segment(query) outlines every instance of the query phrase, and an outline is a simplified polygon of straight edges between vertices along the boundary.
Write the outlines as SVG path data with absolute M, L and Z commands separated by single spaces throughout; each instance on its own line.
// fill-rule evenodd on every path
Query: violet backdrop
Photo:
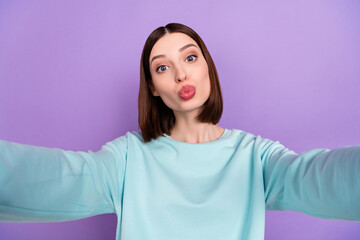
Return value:
M 123 135 L 128 131 L 137 130 L 137 100 L 139 84 L 139 67 L 141 51 L 147 37 L 153 29 L 171 22 L 180 22 L 193 28 L 204 40 L 215 62 L 219 75 L 224 101 L 224 111 L 219 125 L 229 129 L 236 128 L 274 140 L 278 140 L 287 147 L 299 153 L 314 148 L 332 148 L 360 144 L 360 2 L 348 0 L 298 1 L 281 0 L 273 1 L 213 1 L 197 0 L 170 1 L 160 0 L 137 1 L 123 0 L 117 1 L 1 0 L 0 5 L 0 139 L 22 143 L 69 150 L 96 151 L 106 142 Z M 115 240 L 116 218 L 115 214 L 106 214 L 80 220 L 60 223 L 0 223 L 0 239 L 9 240 L 21 239 L 38 240 L 52 239 Z M 266 240 L 341 239 L 360 239 L 360 222 L 326 220 L 291 211 L 282 212 L 268 211 L 266 215 Z

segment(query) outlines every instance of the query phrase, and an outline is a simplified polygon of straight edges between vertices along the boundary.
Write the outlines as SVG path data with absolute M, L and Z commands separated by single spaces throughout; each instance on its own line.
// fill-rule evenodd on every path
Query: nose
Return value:
M 180 66 L 176 68 L 176 81 L 178 82 L 182 82 L 188 78 L 187 72 Z

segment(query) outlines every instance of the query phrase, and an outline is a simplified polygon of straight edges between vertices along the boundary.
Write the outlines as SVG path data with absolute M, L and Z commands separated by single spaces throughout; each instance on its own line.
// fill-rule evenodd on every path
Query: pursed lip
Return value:
M 192 85 L 184 85 L 180 90 L 178 93 L 178 96 L 183 99 L 186 100 L 190 99 L 195 95 L 196 91 L 195 87 Z
M 183 86 L 182 87 L 178 93 L 179 95 L 185 92 L 188 92 L 196 89 L 195 88 L 193 85 L 188 84 Z

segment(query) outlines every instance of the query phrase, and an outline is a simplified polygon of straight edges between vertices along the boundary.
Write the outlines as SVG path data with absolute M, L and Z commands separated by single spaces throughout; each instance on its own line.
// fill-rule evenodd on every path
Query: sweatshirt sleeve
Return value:
M 56 148 L 49 148 L 16 143 L 0 140 L 0 221 L 11 222 L 56 222 L 73 220 L 117 211 L 119 199 L 121 194 L 119 191 L 122 178 L 124 159 L 120 158 L 113 146 L 110 142 L 102 146 L 98 152 L 69 151 Z
M 282 145 L 279 141 L 272 141 L 258 136 L 257 138 L 263 170 L 266 210 L 290 210 L 299 211 L 312 216 L 329 219 L 360 221 L 360 145 L 340 147 L 332 150 L 326 149 L 314 149 L 298 154 Z

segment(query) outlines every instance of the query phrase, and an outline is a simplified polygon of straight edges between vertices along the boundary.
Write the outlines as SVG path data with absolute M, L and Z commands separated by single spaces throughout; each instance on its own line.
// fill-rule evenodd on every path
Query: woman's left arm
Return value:
M 282 145 L 279 141 L 274 141 L 258 136 L 256 140 L 263 167 L 264 184 L 266 208 L 268 210 L 293 210 L 302 212 L 312 216 L 323 218 L 345 220 L 360 221 L 360 145 L 340 147 L 332 150 L 326 149 L 314 149 L 298 154 Z

